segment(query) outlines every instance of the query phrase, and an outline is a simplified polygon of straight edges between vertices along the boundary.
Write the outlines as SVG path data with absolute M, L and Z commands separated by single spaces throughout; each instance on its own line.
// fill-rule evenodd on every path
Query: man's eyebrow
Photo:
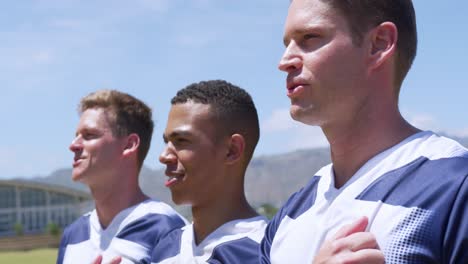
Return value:
M 300 28 L 295 29 L 291 32 L 287 34 L 284 35 L 283 39 L 283 43 L 286 47 L 288 45 L 290 40 L 295 37 L 316 32 L 317 34 L 321 32 L 326 28 L 329 28 L 327 27 L 322 25 L 318 25 L 312 24 L 310 25 L 304 25 Z
M 94 130 L 87 128 L 80 128 L 82 129 L 77 129 L 75 132 L 75 137 L 79 135 L 79 134 L 88 133 L 91 131 L 92 133 L 93 131 Z
M 168 142 L 170 138 L 180 137 L 184 136 L 188 136 L 192 135 L 192 133 L 188 131 L 184 130 L 177 130 L 173 131 L 167 135 L 164 132 L 163 136 L 162 134 L 164 142 Z
M 289 44 L 290 40 L 298 36 L 305 34 L 311 30 L 312 29 L 306 28 L 308 29 L 303 28 L 301 29 L 296 29 L 293 31 L 289 33 L 283 37 L 283 42 L 284 46 L 287 46 Z

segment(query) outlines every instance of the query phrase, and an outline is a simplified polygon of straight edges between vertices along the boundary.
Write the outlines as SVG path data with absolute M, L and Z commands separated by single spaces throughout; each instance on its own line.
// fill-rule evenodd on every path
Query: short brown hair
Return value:
M 136 133 L 140 139 L 140 143 L 138 151 L 138 166 L 141 167 L 150 147 L 154 124 L 152 118 L 152 110 L 142 101 L 128 94 L 114 90 L 107 90 L 103 89 L 92 93 L 82 98 L 78 107 L 78 111 L 80 115 L 87 109 L 100 108 L 105 110 L 110 120 L 113 134 L 116 136 L 126 136 L 132 133 Z
M 334 9 L 338 10 L 345 18 L 349 24 L 351 32 L 353 33 L 353 41 L 358 45 L 362 44 L 363 35 L 372 28 L 384 22 L 391 22 L 395 24 L 398 30 L 396 70 L 395 82 L 397 85 L 397 94 L 399 93 L 399 89 L 405 77 L 409 70 L 416 55 L 417 47 L 417 34 L 415 13 L 413 5 L 411 0 L 320 0 Z

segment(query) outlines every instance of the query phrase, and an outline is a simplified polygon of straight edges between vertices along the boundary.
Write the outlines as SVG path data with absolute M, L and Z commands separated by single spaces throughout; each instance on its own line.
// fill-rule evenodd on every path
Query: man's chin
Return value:
M 72 175 L 72 179 L 71 177 L 72 181 L 77 182 L 81 181 L 80 180 L 80 177 L 75 175 Z
M 84 181 L 85 176 L 84 178 L 83 174 L 79 173 L 72 173 L 72 178 L 71 178 L 73 182 L 77 182 L 81 183 L 86 184 Z
M 290 109 L 290 115 L 293 120 L 300 122 L 307 125 L 318 125 L 318 123 L 313 116 L 313 114 L 308 111 L 307 110 L 297 106 L 293 105 L 292 105 Z
M 186 201 L 182 199 L 173 197 L 172 200 L 175 205 L 180 206 L 191 206 L 191 203 Z
M 178 206 L 191 206 L 192 204 L 192 202 L 188 198 L 181 195 L 171 190 L 171 196 L 173 203 L 177 205 Z

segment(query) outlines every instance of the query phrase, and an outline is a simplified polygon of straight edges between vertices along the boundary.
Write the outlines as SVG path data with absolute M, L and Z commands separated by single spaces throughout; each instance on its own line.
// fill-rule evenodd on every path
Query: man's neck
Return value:
M 192 206 L 193 226 L 194 230 L 195 242 L 197 245 L 203 241 L 208 235 L 227 222 L 239 219 L 248 219 L 259 215 L 248 203 L 243 195 L 241 198 L 237 197 L 230 199 L 221 199 L 214 201 L 210 201 L 210 204 L 205 206 Z
M 332 135 L 328 134 L 327 137 L 330 143 L 331 155 L 335 177 L 335 187 L 340 188 L 369 160 L 381 152 L 397 144 L 406 138 L 420 131 L 412 126 L 399 116 L 393 119 L 389 118 L 384 118 L 382 123 L 380 120 L 366 120 L 359 124 L 354 124 L 344 128 L 340 128 L 343 132 Z
M 101 227 L 104 229 L 108 227 L 116 215 L 125 209 L 140 203 L 148 198 L 141 190 L 139 187 L 133 188 L 129 188 L 125 190 L 120 191 L 115 188 L 115 185 L 105 189 L 95 190 L 92 189 L 91 191 L 94 198 L 96 210 Z

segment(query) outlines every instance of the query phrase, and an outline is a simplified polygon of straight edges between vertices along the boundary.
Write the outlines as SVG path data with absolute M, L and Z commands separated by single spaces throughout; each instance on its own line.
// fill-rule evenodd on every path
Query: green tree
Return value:
M 61 232 L 60 226 L 57 224 L 52 222 L 47 225 L 47 233 L 55 237 L 59 236 Z
M 16 235 L 18 236 L 22 236 L 24 233 L 24 229 L 22 224 L 18 222 L 14 224 L 13 229 Z
M 266 204 L 263 204 L 259 207 L 257 208 L 257 212 L 262 215 L 266 216 L 269 220 L 270 219 L 277 213 L 278 210 L 279 209 L 274 206 L 268 203 L 264 203 Z

